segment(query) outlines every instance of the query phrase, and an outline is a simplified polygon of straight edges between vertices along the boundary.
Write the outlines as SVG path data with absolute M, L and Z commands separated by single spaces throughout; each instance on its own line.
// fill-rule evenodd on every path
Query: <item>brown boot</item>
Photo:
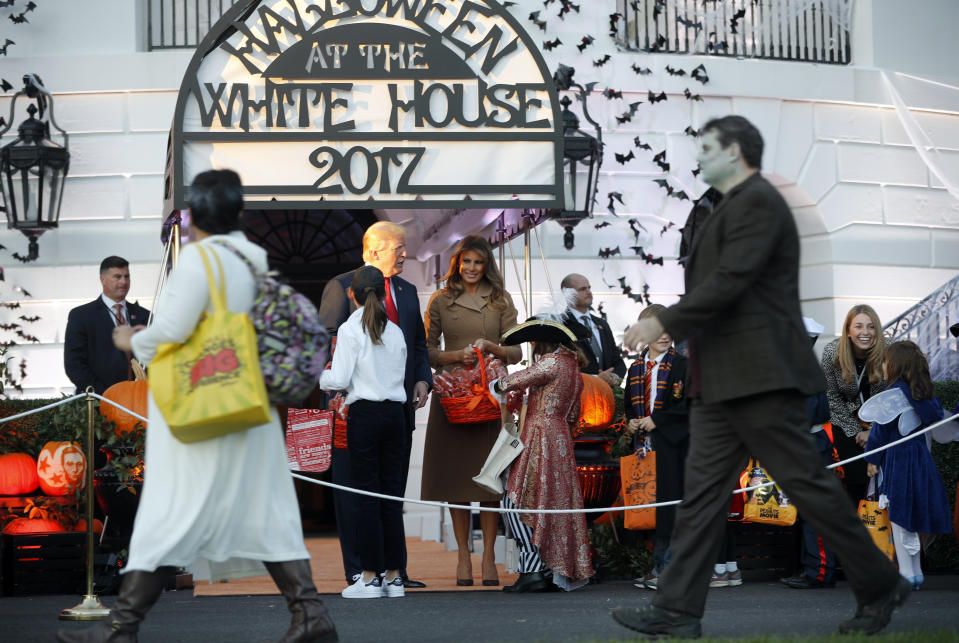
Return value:
M 312 577 L 309 561 L 305 560 L 265 563 L 267 569 L 286 600 L 292 616 L 291 625 L 280 643 L 335 643 L 338 639 L 335 627 L 317 593 Z
M 133 571 L 124 574 L 118 598 L 115 605 L 107 618 L 99 622 L 96 626 L 82 630 L 60 629 L 57 634 L 57 640 L 61 643 L 137 643 L 137 634 L 140 623 L 161 593 L 168 574 L 164 567 L 153 572 Z

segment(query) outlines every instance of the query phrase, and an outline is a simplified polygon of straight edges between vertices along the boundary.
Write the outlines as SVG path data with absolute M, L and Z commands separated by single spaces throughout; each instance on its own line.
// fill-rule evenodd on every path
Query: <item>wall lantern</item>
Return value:
M 585 118 L 593 127 L 596 136 L 580 129 L 580 119 L 568 108 L 572 102 L 567 94 L 559 101 L 563 107 L 561 114 L 564 130 L 564 142 L 563 167 L 565 202 L 564 208 L 551 217 L 565 228 L 564 246 L 568 251 L 574 247 L 573 227 L 586 218 L 590 218 L 595 205 L 599 171 L 602 162 L 603 148 L 601 128 L 589 115 L 586 102 L 587 93 L 584 87 L 573 81 L 574 68 L 560 64 L 553 78 L 557 90 L 568 91 L 575 88 Z
M 64 184 L 69 167 L 68 135 L 55 122 L 53 114 L 53 98 L 36 75 L 28 74 L 23 77 L 24 87 L 12 97 L 9 120 L 0 135 L 4 135 L 12 126 L 17 98 L 24 95 L 36 102 L 27 107 L 28 118 L 20 124 L 16 140 L 0 148 L 0 185 L 3 201 L 2 207 L 10 228 L 19 230 L 29 239 L 28 260 L 35 260 L 38 256 L 37 238 L 48 229 L 57 228 Z M 63 146 L 50 140 L 50 123 L 62 134 Z M 47 121 L 41 120 L 48 110 L 50 115 Z

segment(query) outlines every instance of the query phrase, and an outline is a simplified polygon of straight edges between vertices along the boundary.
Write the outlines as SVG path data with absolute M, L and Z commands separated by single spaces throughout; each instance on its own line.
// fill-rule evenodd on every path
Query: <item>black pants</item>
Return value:
M 712 404 L 694 400 L 690 414 L 690 450 L 685 469 L 685 498 L 678 510 L 671 548 L 674 564 L 666 565 L 654 605 L 698 617 L 703 614 L 709 583 L 727 519 L 729 496 L 750 453 L 759 460 L 802 514 L 843 561 L 849 582 L 860 604 L 870 603 L 894 587 L 898 580 L 898 572 L 872 541 L 847 499 L 837 478 L 823 467 L 809 432 L 809 422 L 802 395 L 793 391 L 776 391 Z
M 826 545 L 809 522 L 800 515 L 802 522 L 802 559 L 803 572 L 809 577 L 827 583 L 833 583 L 836 563 L 835 554 Z M 824 467 L 832 464 L 832 444 L 824 430 L 812 434 L 816 448 L 820 455 L 820 461 Z
M 403 404 L 398 402 L 374 402 L 358 400 L 350 406 L 347 422 L 347 438 L 354 488 L 394 496 L 402 496 L 404 491 L 404 466 L 407 438 Z M 379 572 L 389 569 L 402 569 L 405 549 L 405 536 L 403 528 L 402 503 L 354 493 L 357 523 L 356 530 L 358 551 L 362 569 Z
M 362 571 L 361 563 L 357 544 L 357 512 L 358 506 L 355 501 L 356 495 L 350 492 L 333 490 L 334 509 L 344 568 L 345 576 L 348 583 L 352 582 L 352 577 Z M 350 450 L 333 448 L 332 452 L 331 475 L 333 483 L 354 488 Z M 412 421 L 413 411 L 406 403 L 404 409 L 406 443 L 404 447 L 403 464 L 403 490 L 405 491 L 409 468 L 409 461 L 411 450 L 413 425 Z M 405 576 L 407 557 L 404 532 L 401 570 Z

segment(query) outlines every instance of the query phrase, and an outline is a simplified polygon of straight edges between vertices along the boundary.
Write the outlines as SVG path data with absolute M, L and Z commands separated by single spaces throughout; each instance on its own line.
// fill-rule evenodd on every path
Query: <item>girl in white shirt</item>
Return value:
M 373 266 L 365 266 L 355 271 L 348 295 L 358 307 L 338 330 L 336 347 L 331 368 L 321 375 L 320 386 L 323 390 L 345 390 L 349 412 L 347 420 L 347 446 L 351 457 L 353 482 L 357 489 L 394 496 L 403 495 L 403 465 L 406 435 L 403 405 L 406 400 L 404 385 L 406 358 L 406 344 L 401 329 L 388 319 L 383 304 L 385 297 L 385 280 L 381 271 Z M 402 579 L 399 574 L 404 548 L 401 502 L 384 500 L 355 493 L 359 522 L 357 540 L 362 576 L 340 594 L 346 598 L 403 597 L 405 592 Z

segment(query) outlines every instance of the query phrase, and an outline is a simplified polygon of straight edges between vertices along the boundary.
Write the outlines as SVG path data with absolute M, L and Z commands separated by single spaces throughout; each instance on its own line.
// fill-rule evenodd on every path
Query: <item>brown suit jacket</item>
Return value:
M 660 315 L 659 320 L 676 341 L 691 338 L 691 368 L 698 368 L 701 399 L 706 403 L 714 403 L 770 391 L 792 389 L 808 396 L 825 390 L 825 380 L 814 355 L 801 316 L 798 287 L 800 246 L 797 229 L 790 209 L 778 191 L 757 172 L 729 191 L 697 231 L 685 272 L 686 293 L 679 302 Z

